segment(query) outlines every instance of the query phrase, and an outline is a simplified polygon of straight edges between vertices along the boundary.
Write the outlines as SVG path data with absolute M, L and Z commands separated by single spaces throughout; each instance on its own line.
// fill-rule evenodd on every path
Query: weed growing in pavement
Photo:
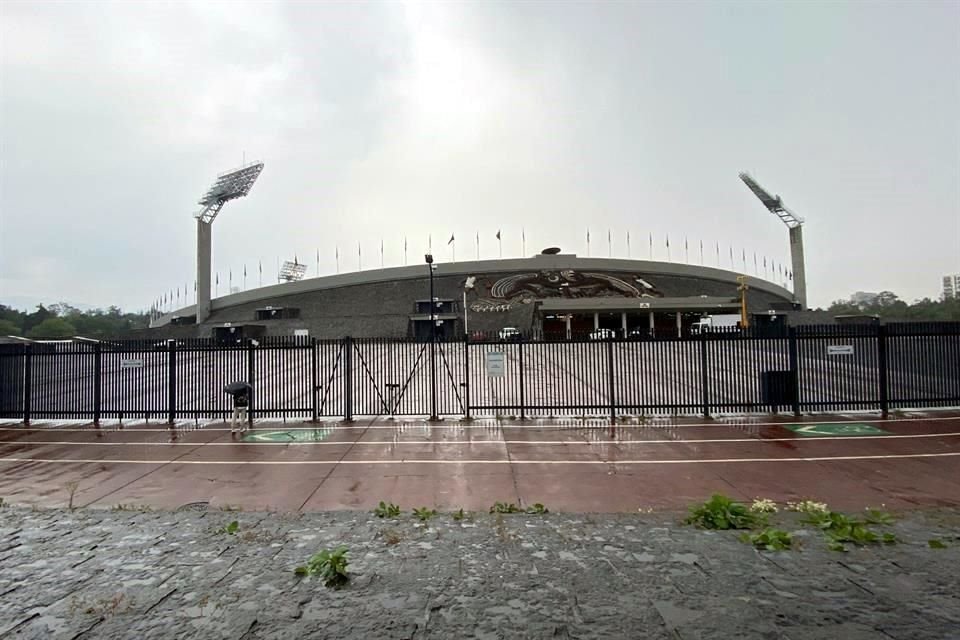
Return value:
M 811 501 L 813 500 L 802 500 L 798 502 L 787 502 L 787 509 L 791 511 L 810 514 L 823 513 L 827 513 L 829 510 L 826 503 Z
M 506 529 L 504 519 L 502 513 L 496 513 L 495 526 L 496 533 L 501 542 L 506 543 L 510 541 L 512 537 Z
M 465 517 L 465 511 L 461 508 L 457 511 L 452 513 L 452 517 L 454 521 L 462 521 Z M 0 506 L 2 506 L 2 501 L 0 501 Z
M 514 503 L 508 503 L 496 502 L 491 507 L 489 512 L 492 513 L 502 514 L 507 513 L 519 513 L 523 511 Z
M 433 516 L 437 515 L 437 511 L 426 507 L 422 507 L 413 509 L 413 515 L 422 521 L 426 521 L 433 517 Z
M 929 539 L 928 544 L 929 548 L 934 549 L 944 549 L 948 548 L 948 545 L 940 539 Z
M 893 524 L 895 520 L 893 515 L 883 510 L 871 508 L 867 508 L 865 511 L 865 521 L 870 524 L 881 525 L 889 525 Z
M 869 522 L 850 517 L 838 512 L 829 511 L 825 513 L 811 513 L 804 519 L 805 523 L 813 525 L 823 531 L 828 541 L 828 548 L 835 551 L 847 551 L 847 544 L 862 546 L 874 544 L 894 544 L 898 541 L 893 533 L 885 533 L 879 534 L 869 528 Z
M 1 496 L 0 498 L 0 508 L 3 508 L 4 506 L 4 500 Z
M 757 549 L 765 551 L 779 551 L 791 549 L 793 543 L 792 536 L 787 532 L 782 530 L 767 528 L 758 533 L 753 534 L 749 533 L 743 533 L 740 537 L 740 541 L 751 544 Z
M 705 529 L 716 529 L 720 530 L 737 529 L 751 529 L 765 524 L 765 517 L 749 510 L 747 506 L 721 494 L 714 494 L 709 500 L 700 505 L 692 505 L 690 509 L 691 515 L 685 520 L 685 524 L 692 524 Z
M 227 504 L 222 504 L 224 505 L 220 505 L 219 510 L 225 512 L 239 512 L 243 509 L 239 506 Z
M 69 493 L 68 508 L 70 511 L 74 510 L 74 497 L 79 485 L 80 484 L 76 481 L 67 482 L 65 486 Z
M 399 543 L 402 539 L 402 535 L 395 530 L 387 530 L 381 534 L 384 540 L 387 545 L 395 545 Z
M 755 513 L 777 513 L 779 509 L 778 508 L 776 502 L 770 499 L 762 499 L 758 497 L 753 502 L 750 507 L 750 510 Z
M 238 521 L 234 520 L 225 526 L 217 530 L 216 533 L 218 534 L 235 535 L 239 530 L 239 525 Z
M 392 503 L 385 503 L 384 501 L 380 501 L 378 506 L 374 509 L 373 513 L 380 518 L 388 518 L 386 517 L 394 518 L 399 516 L 401 512 L 400 506 Z
M 295 567 L 295 574 L 299 576 L 309 576 L 320 575 L 324 580 L 325 587 L 338 587 L 344 585 L 349 579 L 347 568 L 349 563 L 347 556 L 349 552 L 346 546 L 340 546 L 333 550 L 326 549 L 312 556 L 304 566 Z
M 526 514 L 539 515 L 549 513 L 549 511 L 543 504 L 539 503 L 535 503 L 526 509 Z

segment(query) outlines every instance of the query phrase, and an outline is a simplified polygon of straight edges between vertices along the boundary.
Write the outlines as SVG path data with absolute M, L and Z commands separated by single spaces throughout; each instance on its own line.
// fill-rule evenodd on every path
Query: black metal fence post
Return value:
M 317 403 L 318 381 L 318 356 L 317 341 L 315 337 L 311 337 L 310 341 L 311 355 L 311 394 L 312 422 L 315 423 L 318 421 L 318 408 Z
M 177 370 L 176 363 L 177 346 L 175 340 L 171 339 L 168 342 L 168 424 L 173 427 L 175 419 L 176 397 L 176 386 L 177 382 L 176 377 Z
M 519 362 L 519 385 L 520 413 L 520 419 L 525 420 L 525 378 L 523 352 L 523 342 L 522 340 L 517 343 L 519 354 L 518 358 Z
M 701 331 L 699 342 L 700 350 L 701 386 L 701 391 L 702 413 L 704 418 L 710 418 L 708 367 L 708 362 L 707 331 Z
M 32 345 L 27 343 L 24 347 L 24 386 L 23 409 L 23 424 L 29 426 L 31 419 L 32 371 Z
M 101 343 L 97 342 L 94 346 L 94 418 L 93 422 L 94 426 L 99 427 L 101 418 L 102 386 L 101 374 L 102 370 L 102 354 Z
M 613 338 L 607 340 L 608 386 L 608 392 L 610 419 L 611 426 L 616 423 L 616 399 L 615 401 L 614 369 Z
M 882 324 L 877 327 L 877 339 L 878 377 L 880 406 L 882 418 L 887 419 L 889 410 L 888 383 L 887 339 L 887 326 Z
M 349 336 L 344 339 L 342 348 L 344 352 L 344 422 L 353 422 L 352 389 L 352 361 L 353 339 Z
M 467 420 L 471 420 L 470 407 L 470 366 L 469 351 L 470 347 L 469 336 L 465 334 L 464 345 L 464 410 L 465 414 L 464 418 Z
M 255 370 L 255 360 L 254 341 L 248 338 L 247 345 L 247 365 L 248 375 L 247 375 L 249 387 L 249 404 L 247 413 L 248 427 L 252 429 L 254 420 L 254 413 L 256 404 L 257 396 L 254 386 Z
M 788 326 L 788 357 L 791 376 L 790 383 L 792 387 L 791 391 L 792 409 L 795 416 L 798 417 L 801 415 L 800 408 L 799 364 L 797 328 L 793 326 Z

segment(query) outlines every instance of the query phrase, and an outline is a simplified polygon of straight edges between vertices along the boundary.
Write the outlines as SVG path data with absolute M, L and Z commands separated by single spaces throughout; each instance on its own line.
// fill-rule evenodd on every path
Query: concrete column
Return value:
M 622 311 L 621 315 L 622 323 L 622 333 L 623 337 L 627 337 L 627 330 L 628 326 L 627 319 L 627 313 Z
M 197 219 L 197 277 L 196 312 L 196 321 L 198 325 L 203 322 L 210 316 L 211 302 L 211 283 L 212 225 Z
M 677 338 L 682 337 L 682 312 L 678 311 L 676 313 L 676 318 Z
M 807 308 L 807 297 L 805 277 L 805 269 L 804 254 L 802 234 L 802 226 L 790 228 L 789 232 L 793 280 L 793 288 L 794 296 L 804 310 Z
M 572 336 L 571 325 L 572 314 L 568 313 L 565 318 L 566 328 L 566 339 L 570 340 Z
M 595 311 L 594 316 L 594 327 L 595 329 L 599 329 L 599 313 Z

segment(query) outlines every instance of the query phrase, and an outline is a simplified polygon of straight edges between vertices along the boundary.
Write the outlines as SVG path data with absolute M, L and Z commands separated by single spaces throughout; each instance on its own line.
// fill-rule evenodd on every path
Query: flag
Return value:
M 243 275 L 245 279 L 247 276 L 247 272 L 245 264 L 244 265 L 243 270 Z
M 590 233 L 589 228 L 586 233 L 586 240 L 589 245 L 590 239 Z
M 521 229 L 522 241 L 525 242 L 525 229 L 523 228 Z
M 194 291 L 196 294 L 197 288 L 197 282 L 195 279 L 194 286 Z
M 295 257 L 294 264 L 297 265 L 299 264 L 298 261 L 296 254 L 295 253 Z
M 496 234 L 496 239 L 500 240 L 501 238 L 501 232 L 499 229 Z
M 666 247 L 669 248 L 670 246 L 669 240 L 669 236 L 667 233 L 666 238 Z
M 215 279 L 215 284 L 218 285 L 219 283 L 219 274 L 217 271 Z
M 454 234 L 451 234 L 451 236 L 448 242 L 448 245 L 452 244 L 455 240 L 455 238 Z
M 260 261 L 258 261 L 259 274 L 262 275 L 262 260 Z

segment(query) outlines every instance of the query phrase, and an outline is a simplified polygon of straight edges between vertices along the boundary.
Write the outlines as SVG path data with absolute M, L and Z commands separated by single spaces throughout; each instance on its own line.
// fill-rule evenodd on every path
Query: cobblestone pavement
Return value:
M 407 513 L 395 519 L 379 519 L 364 511 L 295 514 L 210 511 L 40 510 L 0 508 L 0 638 L 231 638 L 644 638 L 939 639 L 960 637 L 960 511 L 949 509 L 909 512 L 889 528 L 902 540 L 894 545 L 829 552 L 821 535 L 785 513 L 774 518 L 803 541 L 800 551 L 760 552 L 738 541 L 736 532 L 707 532 L 681 525 L 678 513 L 618 515 L 509 515 L 469 514 L 461 522 L 442 512 L 424 524 Z M 293 570 L 317 550 L 343 544 L 349 548 L 351 581 L 344 589 L 327 589 L 318 578 L 297 578 Z M 222 531 L 233 519 L 239 523 L 235 535 Z M 947 544 L 946 550 L 929 548 L 933 537 Z

